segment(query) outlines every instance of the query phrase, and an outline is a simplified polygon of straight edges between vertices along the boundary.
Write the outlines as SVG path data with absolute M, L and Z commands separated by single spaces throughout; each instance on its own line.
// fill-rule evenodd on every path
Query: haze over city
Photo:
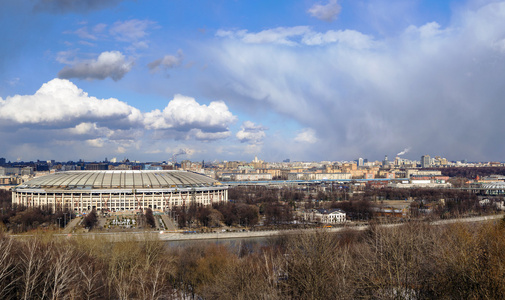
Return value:
M 0 59 L 0 156 L 23 161 L 45 159 L 94 161 L 109 157 L 128 158 L 143 161 L 163 161 L 182 151 L 189 160 L 249 160 L 256 155 L 267 161 L 281 161 L 289 157 L 292 161 L 353 160 L 361 156 L 380 161 L 386 155 L 418 160 L 424 154 L 435 154 L 455 160 L 482 161 L 503 161 L 505 140 L 501 137 L 505 123 L 503 71 L 505 67 L 505 1 L 371 1 L 313 0 L 287 1 L 151 1 L 107 0 L 100 1 L 21 0 L 1 2 L 0 9 L 1 36 Z

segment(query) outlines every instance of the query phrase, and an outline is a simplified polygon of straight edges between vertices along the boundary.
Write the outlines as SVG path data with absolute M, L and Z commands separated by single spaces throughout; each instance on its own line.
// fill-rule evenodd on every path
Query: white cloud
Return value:
M 240 131 L 238 131 L 236 135 L 237 139 L 241 142 L 245 142 L 253 144 L 257 144 L 262 142 L 266 135 L 265 132 L 266 128 L 260 125 L 257 125 L 250 121 L 245 121 L 242 125 Z
M 334 43 L 351 48 L 361 49 L 370 48 L 373 44 L 373 38 L 369 36 L 354 30 L 337 30 L 339 31 L 330 30 L 324 33 L 311 30 L 309 26 L 297 26 L 293 27 L 280 27 L 261 31 L 257 33 L 250 33 L 245 30 L 229 31 L 225 31 L 219 30 L 215 35 L 219 37 L 226 38 L 237 39 L 247 44 L 275 44 L 291 46 L 300 45 L 299 44 L 313 46 L 330 44 Z
M 97 37 L 93 34 L 89 33 L 87 27 L 81 27 L 74 32 L 78 37 L 82 39 L 86 39 L 97 40 Z
M 341 7 L 337 2 L 337 0 L 329 0 L 329 1 L 326 5 L 316 4 L 311 7 L 308 11 L 309 14 L 314 17 L 318 18 L 318 19 L 330 22 L 335 20 L 341 11 Z
M 181 65 L 183 58 L 183 54 L 182 50 L 178 50 L 177 55 L 166 55 L 162 58 L 156 60 L 148 64 L 148 68 L 153 72 L 157 72 L 160 68 L 167 69 L 176 67 Z
M 56 61 L 63 64 L 75 64 L 76 62 L 75 57 L 77 54 L 78 49 L 73 49 L 75 50 L 62 51 L 58 52 L 56 56 Z
M 310 28 L 306 26 L 297 26 L 293 27 L 278 27 L 273 29 L 269 29 L 256 33 L 249 33 L 245 30 L 231 31 L 224 31 L 220 30 L 215 34 L 220 37 L 225 37 L 239 39 L 245 43 L 254 44 L 279 44 L 291 46 L 296 44 L 296 42 L 290 39 L 301 36 L 302 36 L 310 32 Z
M 181 145 L 177 146 L 179 147 L 166 147 L 165 149 L 165 153 L 167 153 L 171 155 L 171 158 L 173 158 L 177 159 L 178 156 L 184 156 L 187 158 L 189 158 L 199 151 L 195 150 L 197 149 L 191 148 L 185 145 L 181 147 Z
M 319 33 L 313 32 L 305 34 L 301 42 L 307 45 L 321 45 L 333 43 L 338 43 L 341 45 L 345 45 L 357 49 L 365 49 L 370 48 L 373 44 L 373 39 L 372 37 L 353 30 L 340 30 L 336 31 L 330 30 L 324 33 Z
M 127 149 L 126 148 L 122 146 L 119 146 L 117 147 L 115 152 L 119 154 L 121 154 L 126 153 Z
M 100 148 L 104 147 L 104 140 L 101 138 L 98 138 L 94 139 L 86 140 L 86 142 L 89 146 L 93 147 Z
M 115 81 L 122 79 L 126 73 L 130 71 L 133 65 L 133 61 L 127 61 L 124 55 L 118 51 L 112 51 L 108 52 L 102 52 L 96 60 L 92 60 L 77 62 L 70 66 L 66 66 L 58 73 L 58 77 L 67 79 L 74 78 L 89 80 L 97 79 L 102 80 L 109 77 Z
M 90 126 L 89 124 L 82 124 L 81 120 L 115 120 L 124 119 L 134 121 L 138 117 L 140 113 L 137 109 L 130 106 L 125 103 L 113 98 L 107 99 L 98 99 L 90 96 L 71 82 L 64 79 L 54 79 L 44 84 L 34 95 L 17 95 L 12 97 L 8 97 L 4 100 L 0 99 L 0 120 L 4 120 L 20 124 L 32 124 L 56 126 L 67 126 L 72 123 L 76 132 Z
M 207 105 L 199 104 L 193 98 L 176 95 L 163 111 L 157 110 L 143 114 L 140 110 L 114 98 L 100 99 L 89 95 L 67 79 L 54 79 L 44 84 L 33 95 L 17 95 L 0 99 L 0 137 L 5 141 L 9 140 L 12 144 L 5 156 L 20 155 L 27 156 L 33 148 L 37 156 L 56 157 L 61 160 L 78 158 L 91 159 L 110 157 L 112 153 L 125 153 L 125 157 L 131 157 L 132 153 L 145 157 L 151 149 L 150 156 L 163 157 L 151 151 L 155 149 L 163 149 L 177 141 L 184 141 L 189 144 L 184 147 L 187 156 L 192 155 L 197 148 L 200 153 L 202 145 L 207 145 L 208 151 L 213 153 L 209 145 L 212 141 L 227 139 L 233 134 L 227 127 L 237 119 L 222 101 L 215 101 Z M 153 123 L 156 119 L 162 123 Z
M 306 129 L 301 130 L 294 139 L 296 142 L 313 144 L 317 142 L 318 141 L 315 130 L 310 128 L 306 128 Z
M 144 38 L 148 35 L 147 29 L 156 23 L 148 20 L 143 20 L 133 19 L 126 21 L 118 21 L 113 24 L 109 30 L 109 33 L 113 36 L 119 41 L 128 42 L 133 42 L 138 41 Z
M 96 41 L 100 37 L 105 37 L 103 33 L 107 26 L 106 24 L 101 23 L 92 27 L 90 32 L 87 26 L 81 27 L 74 31 L 66 31 L 63 33 L 69 33 L 77 35 L 79 38 L 84 39 Z
M 146 128 L 151 129 L 172 129 L 188 131 L 195 128 L 210 132 L 217 132 L 228 131 L 228 127 L 231 123 L 235 122 L 237 118 L 229 111 L 225 103 L 221 101 L 214 101 L 207 105 L 201 105 L 193 98 L 181 95 L 175 95 L 173 100 L 170 101 L 163 111 L 157 109 L 144 115 Z
M 231 135 L 231 131 L 211 132 L 205 132 L 200 129 L 191 129 L 188 134 L 188 138 L 193 137 L 198 140 L 207 141 L 224 139 L 230 136 Z
M 68 132 L 73 135 L 86 135 L 105 136 L 109 137 L 108 136 L 112 135 L 114 131 L 108 128 L 104 127 L 100 127 L 95 123 L 88 122 L 84 122 L 79 124 L 72 128 L 68 128 Z

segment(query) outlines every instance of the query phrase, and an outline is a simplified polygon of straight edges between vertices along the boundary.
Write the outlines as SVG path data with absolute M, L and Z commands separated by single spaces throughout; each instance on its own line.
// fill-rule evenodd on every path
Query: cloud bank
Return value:
M 213 101 L 208 105 L 200 104 L 193 98 L 177 94 L 162 111 L 156 109 L 145 113 L 115 98 L 100 99 L 90 96 L 67 79 L 54 79 L 44 84 L 32 95 L 17 95 L 0 100 L 0 135 L 21 144 L 39 144 L 40 148 L 49 149 L 56 147 L 76 147 L 83 142 L 87 146 L 106 153 L 114 149 L 113 153 L 124 153 L 128 151 L 138 151 L 143 144 L 163 147 L 167 136 L 169 140 L 178 139 L 186 140 L 190 144 L 194 142 L 210 142 L 227 138 L 232 134 L 228 127 L 238 119 L 228 109 L 223 101 Z M 154 149 L 149 151 L 157 154 L 160 150 Z M 26 147 L 27 153 L 34 150 L 30 147 Z
M 414 158 L 428 152 L 455 158 L 499 159 L 505 146 L 504 139 L 496 139 L 505 123 L 499 112 L 504 111 L 502 75 L 505 65 L 505 2 L 493 2 L 473 9 L 460 10 L 452 23 L 444 27 L 433 21 L 420 26 L 409 26 L 398 34 L 380 38 L 349 30 L 318 32 L 304 26 L 267 29 L 256 33 L 242 30 L 216 32 L 219 42 L 211 53 L 217 62 L 214 77 L 220 79 L 215 83 L 215 96 L 231 99 L 245 107 L 251 103 L 270 109 L 311 129 L 300 133 L 294 140 L 310 142 L 317 136 L 320 159 L 335 157 L 380 157 L 386 154 L 393 155 L 406 144 L 411 145 Z M 226 86 L 226 91 L 217 91 L 221 86 Z

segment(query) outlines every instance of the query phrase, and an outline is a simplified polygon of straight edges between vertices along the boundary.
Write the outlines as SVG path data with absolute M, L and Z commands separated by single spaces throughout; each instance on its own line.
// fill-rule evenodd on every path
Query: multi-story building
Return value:
M 426 168 L 431 166 L 431 159 L 429 155 L 423 155 L 421 158 L 421 168 Z

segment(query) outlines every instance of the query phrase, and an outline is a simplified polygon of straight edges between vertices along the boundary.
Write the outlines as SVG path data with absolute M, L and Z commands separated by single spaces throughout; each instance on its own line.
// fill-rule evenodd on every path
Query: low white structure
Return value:
M 314 209 L 304 215 L 305 219 L 312 222 L 319 222 L 329 224 L 340 224 L 346 222 L 346 214 L 343 210 L 339 209 Z
M 272 174 L 268 173 L 225 173 L 221 174 L 220 179 L 224 181 L 269 181 L 273 179 Z
M 352 179 L 352 175 L 349 173 L 288 173 L 288 180 L 348 180 Z

